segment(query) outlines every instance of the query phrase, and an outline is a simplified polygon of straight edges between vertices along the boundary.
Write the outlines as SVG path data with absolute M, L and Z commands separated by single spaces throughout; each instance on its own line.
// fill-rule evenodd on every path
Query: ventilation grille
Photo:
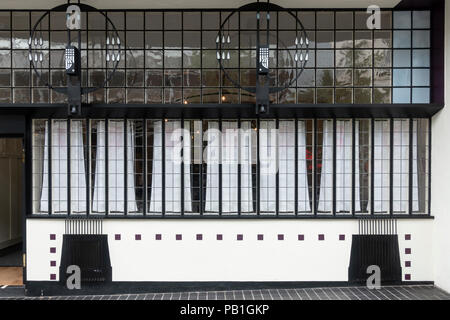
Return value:
M 359 235 L 397 235 L 397 219 L 381 219 L 361 218 L 358 222 L 358 229 Z
M 103 219 L 99 217 L 94 217 L 87 219 L 84 217 L 71 217 L 65 220 L 65 234 L 70 235 L 98 235 L 103 234 Z

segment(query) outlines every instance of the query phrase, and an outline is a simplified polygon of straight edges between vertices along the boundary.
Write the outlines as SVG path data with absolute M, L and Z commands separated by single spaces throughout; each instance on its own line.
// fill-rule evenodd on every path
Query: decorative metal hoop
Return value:
M 285 12 L 289 13 L 295 20 L 296 24 L 300 26 L 300 30 L 298 32 L 305 39 L 307 39 L 307 34 L 305 29 L 302 23 L 298 18 L 292 11 L 283 8 L 277 5 L 273 4 L 258 3 L 256 9 L 264 12 L 268 10 L 270 11 Z M 220 40 L 222 34 L 224 34 L 224 28 L 226 24 L 233 15 L 239 12 L 246 11 L 254 11 L 253 7 L 257 3 L 252 3 L 240 7 L 232 11 L 222 23 L 219 30 L 217 36 Z M 228 73 L 223 65 L 222 60 L 224 59 L 217 59 L 220 67 L 226 77 L 236 88 L 240 88 L 248 92 L 252 93 L 256 93 L 256 87 L 245 87 L 241 86 L 240 82 L 235 81 Z M 280 87 L 269 87 L 269 93 L 274 93 L 279 92 L 291 87 L 294 82 L 298 79 L 303 72 L 306 65 L 308 61 L 306 59 L 305 63 L 301 62 L 301 68 L 297 73 L 296 77 L 291 80 L 287 85 Z M 216 52 L 221 52 L 222 50 L 221 46 L 223 42 L 219 41 L 216 44 Z M 309 43 L 306 43 L 305 56 L 309 54 Z M 295 70 L 298 70 L 297 66 L 298 62 L 296 60 L 296 66 Z M 296 32 L 297 34 L 297 25 L 296 27 Z M 269 31 L 270 34 L 270 28 Z
M 50 10 L 47 10 L 37 21 L 33 27 L 30 34 L 29 49 L 28 48 L 29 55 L 32 55 L 33 48 L 32 47 L 33 38 L 37 28 L 43 19 L 47 16 L 52 12 L 61 12 L 66 10 L 71 4 L 67 3 L 56 7 Z M 101 86 L 95 87 L 89 87 L 81 88 L 81 94 L 90 93 L 104 88 L 114 75 L 121 60 L 117 60 L 109 76 L 106 77 L 106 79 Z M 97 12 L 101 14 L 105 17 L 106 21 L 106 25 L 110 24 L 113 28 L 111 31 L 115 34 L 116 38 L 120 39 L 119 34 L 116 28 L 112 22 L 105 13 L 89 5 L 83 4 L 77 4 L 86 12 Z M 46 82 L 45 86 L 49 87 L 48 88 L 60 93 L 66 94 L 67 88 L 62 88 L 54 87 L 46 81 L 41 82 Z M 38 71 L 38 69 L 35 65 L 33 60 L 31 58 L 30 63 L 32 68 L 39 80 L 43 80 L 42 76 Z M 117 50 L 120 54 L 121 48 L 121 44 L 119 43 L 117 44 L 118 48 Z

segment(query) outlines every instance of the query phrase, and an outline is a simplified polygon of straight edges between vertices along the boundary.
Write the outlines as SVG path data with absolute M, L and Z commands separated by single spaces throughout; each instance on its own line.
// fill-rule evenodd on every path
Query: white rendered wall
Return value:
M 103 227 L 108 239 L 114 281 L 347 281 L 351 247 L 352 234 L 358 234 L 358 225 L 356 220 L 143 220 L 105 220 Z M 31 281 L 49 281 L 53 273 L 58 281 L 59 266 L 64 228 L 64 220 L 37 219 L 27 219 L 27 279 Z M 398 229 L 400 253 L 404 280 L 409 273 L 411 281 L 433 281 L 432 252 L 432 220 L 398 220 Z M 264 234 L 264 240 L 258 241 L 257 234 Z M 223 241 L 216 240 L 217 234 L 223 235 Z M 176 234 L 182 234 L 182 240 L 176 240 Z M 243 235 L 243 240 L 237 241 L 237 234 Z M 278 240 L 278 234 L 284 234 L 284 240 Z M 405 267 L 405 261 L 411 261 L 411 267 Z M 299 242 L 298 235 L 304 235 L 304 240 Z M 197 240 L 197 234 L 202 234 L 203 240 Z M 412 249 L 410 254 L 405 254 L 405 249 Z M 340 240 L 339 235 L 345 235 L 345 240 Z M 161 240 L 156 240 L 157 234 L 161 234 Z M 136 240 L 136 235 L 140 235 L 142 240 Z M 319 240 L 319 235 L 324 235 L 324 240 Z M 406 240 L 404 235 L 410 235 L 410 240 Z M 51 266 L 51 261 L 56 261 L 56 266 Z M 51 253 L 51 248 L 55 248 L 57 252 Z M 116 235 L 120 235 L 120 240 L 116 240 Z
M 447 102 L 446 107 L 433 118 L 432 129 L 432 194 L 431 202 L 432 213 L 435 217 L 433 236 L 434 260 L 435 284 L 450 293 L 450 170 L 449 166 L 450 160 L 450 145 L 449 141 L 450 133 L 450 107 Z M 445 84 L 445 98 L 446 102 L 450 101 L 450 87 L 449 89 L 450 65 L 450 6 L 447 0 L 445 11 Z

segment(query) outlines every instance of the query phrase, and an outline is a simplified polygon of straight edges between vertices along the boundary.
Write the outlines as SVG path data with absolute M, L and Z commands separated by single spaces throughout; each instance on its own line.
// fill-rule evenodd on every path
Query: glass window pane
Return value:
M 426 29 L 430 28 L 430 11 L 414 11 L 413 14 L 413 28 L 416 29 Z
M 411 48 L 411 31 L 394 31 L 394 48 Z
M 394 29 L 410 29 L 411 27 L 411 11 L 394 11 Z
M 411 89 L 409 88 L 393 88 L 393 103 L 411 103 Z
M 413 88 L 413 93 L 412 102 L 415 103 L 430 103 L 430 89 L 428 88 Z

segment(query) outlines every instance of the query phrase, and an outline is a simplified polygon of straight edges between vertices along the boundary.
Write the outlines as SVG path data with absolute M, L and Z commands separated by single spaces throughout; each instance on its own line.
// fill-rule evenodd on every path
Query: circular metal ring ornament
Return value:
M 291 87 L 302 74 L 309 59 L 309 41 L 307 33 L 300 19 L 291 11 L 269 2 L 263 3 L 258 2 L 245 5 L 231 12 L 221 24 L 216 39 L 216 58 L 223 73 L 227 79 L 236 87 L 256 95 L 257 113 L 268 113 L 269 94 L 279 92 Z M 247 11 L 256 11 L 256 19 L 257 23 L 256 34 L 257 41 L 256 46 L 256 87 L 242 86 L 240 80 L 236 81 L 227 71 L 224 64 L 231 59 L 231 44 L 229 24 L 233 15 Z M 269 74 L 270 69 L 269 64 L 269 55 L 270 47 L 269 43 L 270 31 L 270 12 L 287 12 L 294 20 L 296 24 L 295 32 L 296 34 L 295 39 L 292 39 L 292 49 L 286 48 L 288 51 L 295 50 L 294 57 L 291 57 L 295 64 L 296 75 L 289 82 L 282 86 L 268 86 L 273 82 Z M 266 44 L 262 45 L 260 39 L 260 30 L 261 12 L 266 12 Z M 228 31 L 226 29 L 228 24 Z
M 49 88 L 57 92 L 68 96 L 69 108 L 69 115 L 81 115 L 81 95 L 87 94 L 103 88 L 111 81 L 119 65 L 121 58 L 121 41 L 117 30 L 113 23 L 105 13 L 89 5 L 81 4 L 77 4 L 68 3 L 56 7 L 45 12 L 37 21 L 32 28 L 28 42 L 28 57 L 31 67 L 39 80 Z M 96 12 L 100 14 L 105 18 L 106 30 L 106 45 L 102 50 L 106 51 L 106 70 L 108 70 L 108 64 L 113 63 L 110 74 L 106 74 L 105 79 L 101 85 L 93 87 L 81 87 L 81 80 L 81 9 L 84 12 Z M 68 83 L 67 87 L 58 87 L 54 86 L 44 79 L 39 69 L 46 69 L 43 67 L 44 57 L 43 50 L 45 49 L 44 42 L 42 35 L 42 31 L 49 31 L 41 29 L 42 21 L 47 17 L 49 17 L 51 12 L 66 12 L 67 40 L 64 57 L 65 61 L 65 67 Z M 77 46 L 72 45 L 74 39 L 76 40 Z M 76 33 L 76 37 L 72 38 L 72 33 Z M 50 39 L 49 41 L 49 50 L 50 48 Z

